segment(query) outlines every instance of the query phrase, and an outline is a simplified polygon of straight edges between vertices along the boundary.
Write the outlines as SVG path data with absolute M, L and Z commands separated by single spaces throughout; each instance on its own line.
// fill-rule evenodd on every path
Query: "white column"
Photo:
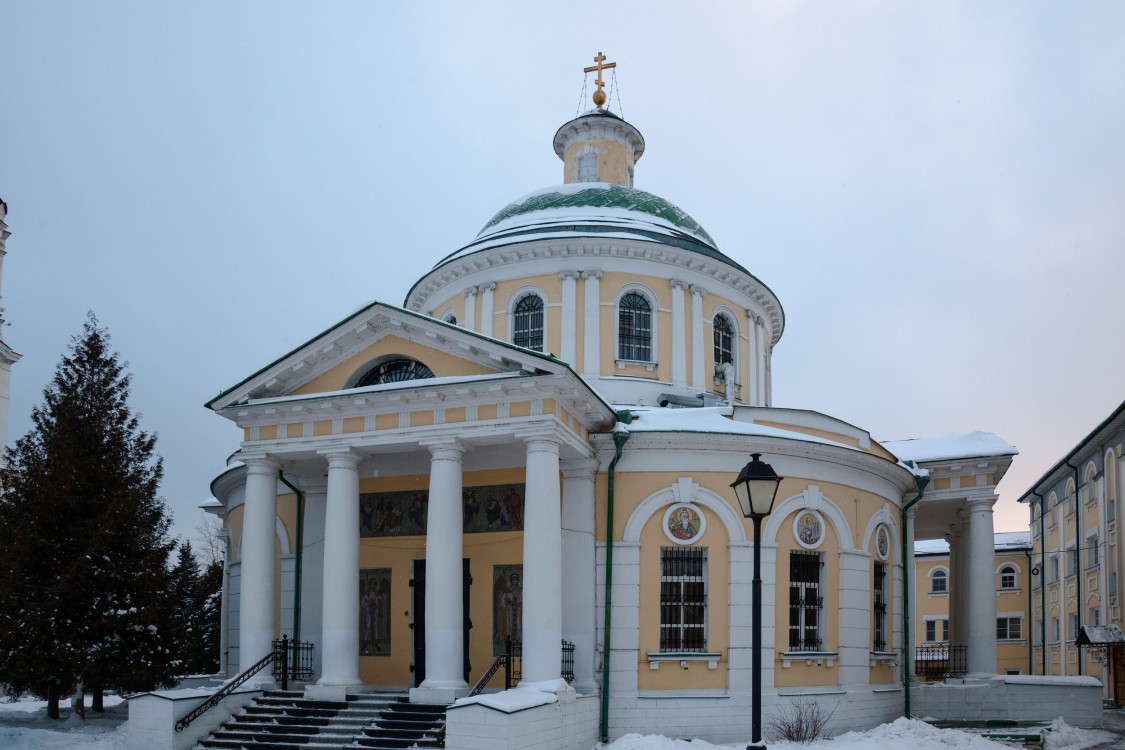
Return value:
M 526 478 L 523 561 L 524 582 L 523 591 L 523 635 L 522 684 L 531 684 L 541 689 L 556 690 L 567 689 L 561 679 L 562 598 L 561 594 L 562 578 L 559 440 L 553 436 L 527 437 Z
M 686 283 L 678 280 L 671 280 L 672 292 L 672 384 L 677 387 L 687 388 L 687 366 L 688 355 L 686 339 L 685 296 Z
M 762 406 L 766 405 L 765 366 L 765 345 L 763 333 L 764 324 L 760 317 L 756 317 L 754 329 L 754 350 L 757 405 Z
M 562 294 L 560 359 L 574 367 L 576 366 L 576 280 L 578 276 L 578 271 L 564 271 L 559 274 L 562 281 Z
M 219 533 L 219 538 L 224 552 L 221 597 L 220 622 L 220 653 L 219 668 L 215 676 L 232 676 L 228 659 L 229 648 L 230 594 L 231 581 L 230 576 L 231 550 L 230 528 L 222 528 Z
M 703 298 L 705 291 L 700 286 L 692 285 L 690 289 L 692 296 L 692 318 L 691 322 L 692 334 L 692 352 L 691 356 L 692 364 L 692 387 L 702 392 L 708 391 L 708 385 L 705 379 L 703 328 Z
M 239 658 L 239 672 L 244 671 L 271 652 L 276 632 L 276 599 L 275 554 L 277 477 L 280 463 L 269 457 L 247 457 L 243 459 L 247 469 L 241 543 Z M 250 680 L 255 685 L 273 685 L 270 672 L 267 668 Z
M 755 316 L 752 311 L 747 310 L 745 367 L 743 380 L 745 384 L 745 404 L 752 405 L 757 405 L 757 384 L 758 380 L 755 366 L 756 348 L 756 329 Z
M 476 331 L 476 316 L 475 314 L 477 287 L 470 287 L 464 290 L 465 302 L 464 327 L 469 330 Z
M 493 334 L 493 321 L 494 317 L 493 302 L 493 295 L 496 285 L 494 282 L 487 282 L 480 285 L 479 289 L 481 293 L 481 316 L 480 331 L 483 335 L 491 337 Z
M 600 285 L 601 271 L 584 271 L 582 275 L 584 282 L 584 339 L 582 373 L 588 378 L 597 377 L 600 373 L 601 362 L 600 343 Z
M 317 686 L 337 688 L 342 696 L 347 688 L 362 685 L 358 670 L 359 646 L 359 465 L 362 457 L 349 451 L 327 453 L 328 467 L 327 494 L 325 514 L 322 602 L 322 674 Z
M 984 677 L 996 674 L 996 598 L 993 508 L 996 496 L 988 496 L 969 500 L 969 547 L 967 553 L 969 572 L 968 601 L 966 605 L 968 622 L 967 645 L 968 671 L 970 675 Z
M 426 522 L 425 656 L 426 678 L 418 688 L 411 690 L 411 701 L 416 702 L 449 702 L 467 693 L 468 686 L 464 678 L 464 629 L 462 561 L 463 557 L 462 460 L 467 447 L 459 441 L 450 439 L 428 445 L 431 455 L 429 493 Z
M 562 580 L 562 638 L 575 644 L 574 688 L 578 693 L 591 694 L 598 692 L 598 684 L 594 676 L 595 658 L 595 616 L 596 604 L 595 581 L 595 481 L 598 465 L 596 460 L 567 463 L 563 468 L 562 511 L 562 548 L 561 557 L 569 573 Z
M 951 645 L 964 646 L 963 627 L 963 613 L 959 611 L 960 599 L 966 588 L 964 577 L 964 571 L 960 553 L 962 549 L 962 529 L 959 523 L 951 524 L 947 539 L 949 550 L 949 572 L 947 580 L 949 618 L 947 634 L 947 639 Z

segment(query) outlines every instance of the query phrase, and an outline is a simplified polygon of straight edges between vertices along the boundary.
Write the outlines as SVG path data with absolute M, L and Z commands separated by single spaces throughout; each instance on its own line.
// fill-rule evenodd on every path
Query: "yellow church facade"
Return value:
M 980 578 L 982 549 L 992 574 L 992 503 L 1016 449 L 987 432 L 936 441 L 879 442 L 861 428 L 815 411 L 773 406 L 771 360 L 785 325 L 780 300 L 761 280 L 723 253 L 692 217 L 664 199 L 633 187 L 635 168 L 646 146 L 638 129 L 599 107 L 563 124 L 552 140 L 566 182 L 520 198 L 499 211 L 470 243 L 438 261 L 407 293 L 402 306 L 372 302 L 219 394 L 207 406 L 242 429 L 243 444 L 211 486 L 230 541 L 224 601 L 224 672 L 233 676 L 262 657 L 281 634 L 313 644 L 315 675 L 306 692 L 325 699 L 378 690 L 406 691 L 418 702 L 451 704 L 463 698 L 512 640 L 521 647 L 521 687 L 543 699 L 519 713 L 473 699 L 450 709 L 448 747 L 490 747 L 479 727 L 564 718 L 569 728 L 558 747 L 577 747 L 637 730 L 726 741 L 746 736 L 753 649 L 763 652 L 763 700 L 769 717 L 804 699 L 831 702 L 835 731 L 872 726 L 908 711 L 915 631 L 908 625 L 918 593 L 909 578 L 915 537 L 954 540 L 948 573 L 966 598 L 956 606 L 970 673 L 985 679 L 996 674 L 996 592 Z M 753 525 L 742 516 L 730 485 L 754 452 L 783 476 L 772 513 L 762 526 L 763 638 L 750 637 Z

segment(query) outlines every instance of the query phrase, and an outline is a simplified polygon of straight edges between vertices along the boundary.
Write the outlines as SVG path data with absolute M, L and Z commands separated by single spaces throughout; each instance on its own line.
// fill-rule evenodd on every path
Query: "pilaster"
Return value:
M 559 274 L 562 281 L 562 296 L 560 358 L 572 366 L 576 366 L 576 280 L 578 276 L 578 271 L 564 271 Z
M 600 279 L 602 275 L 601 271 L 583 271 L 582 276 L 584 283 L 584 334 L 582 372 L 587 379 L 596 377 L 600 374 L 601 364 L 600 337 Z

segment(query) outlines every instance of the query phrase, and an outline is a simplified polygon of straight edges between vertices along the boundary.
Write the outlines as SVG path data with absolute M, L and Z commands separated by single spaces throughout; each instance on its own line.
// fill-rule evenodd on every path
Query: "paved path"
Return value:
M 1097 746 L 1097 750 L 1125 750 L 1125 709 L 1116 708 L 1103 710 L 1103 717 L 1097 728 L 1117 734 L 1117 739 Z

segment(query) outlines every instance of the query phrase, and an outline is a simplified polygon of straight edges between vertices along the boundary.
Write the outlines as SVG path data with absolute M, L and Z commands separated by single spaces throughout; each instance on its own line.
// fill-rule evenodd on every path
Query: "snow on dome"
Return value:
M 990 456 L 1013 456 L 1019 454 L 1017 449 L 993 433 L 976 431 L 970 433 L 949 435 L 941 437 L 882 442 L 881 445 L 901 460 L 928 461 L 963 459 Z
M 720 261 L 745 273 L 749 272 L 718 250 L 712 237 L 686 212 L 661 197 L 638 189 L 610 183 L 576 182 L 546 188 L 526 195 L 504 207 L 489 220 L 472 242 L 440 260 L 434 267 L 439 267 L 452 260 L 495 246 L 539 239 L 584 236 L 633 238 L 671 245 Z
M 628 410 L 633 414 L 633 421 L 627 426 L 630 433 L 651 432 L 682 432 L 760 436 L 802 441 L 858 450 L 852 446 L 803 433 L 750 422 L 736 421 L 730 418 L 733 410 L 728 406 L 688 408 L 642 407 L 621 405 L 613 407 L 617 410 Z

